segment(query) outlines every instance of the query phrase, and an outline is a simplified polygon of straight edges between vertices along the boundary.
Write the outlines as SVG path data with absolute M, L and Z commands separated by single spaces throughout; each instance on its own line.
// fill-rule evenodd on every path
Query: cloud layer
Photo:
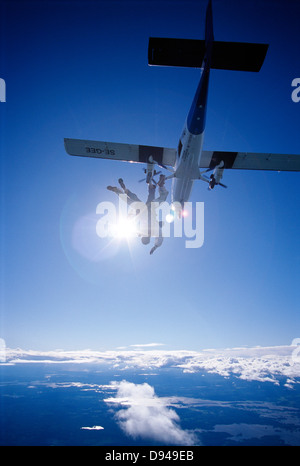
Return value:
M 105 399 L 106 403 L 124 407 L 116 413 L 116 418 L 123 431 L 128 435 L 134 438 L 139 437 L 151 439 L 163 443 L 178 445 L 194 445 L 196 442 L 196 436 L 191 432 L 186 431 L 181 428 L 179 424 L 180 419 L 177 413 L 172 409 L 168 407 L 164 398 L 160 398 L 155 395 L 154 388 L 147 383 L 139 384 L 130 383 L 124 380 L 114 384 L 117 389 L 116 396 Z
M 253 380 L 278 384 L 282 377 L 286 377 L 286 384 L 291 387 L 300 376 L 300 357 L 299 352 L 300 346 L 286 346 L 242 348 L 225 349 L 221 350 L 209 349 L 198 352 L 181 350 L 173 351 L 150 349 L 107 351 L 94 351 L 90 350 L 76 351 L 66 351 L 60 350 L 43 352 L 39 351 L 6 348 L 5 358 L 0 363 L 5 364 L 38 363 L 46 363 L 51 364 L 56 363 L 88 364 L 86 363 L 104 364 L 109 367 L 121 370 L 136 368 L 149 371 L 167 367 L 176 367 L 187 373 L 202 371 L 214 373 L 227 377 L 231 375 L 249 381 Z

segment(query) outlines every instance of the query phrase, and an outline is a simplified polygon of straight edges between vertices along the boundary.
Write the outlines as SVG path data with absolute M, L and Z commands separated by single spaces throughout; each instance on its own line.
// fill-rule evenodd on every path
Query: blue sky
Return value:
M 186 250 L 183 239 L 170 239 L 152 256 L 138 240 L 129 246 L 126 242 L 103 250 L 95 231 L 97 204 L 103 200 L 116 201 L 106 188 L 120 177 L 144 199 L 146 195 L 146 186 L 137 182 L 143 175 L 139 165 L 71 157 L 64 152 L 63 137 L 176 147 L 200 74 L 200 70 L 147 67 L 148 36 L 203 38 L 206 1 L 140 1 L 42 2 L 5 1 L 1 3 L 0 77 L 6 80 L 6 103 L 0 103 L 1 169 L 1 336 L 8 346 L 44 350 L 59 348 L 105 350 L 137 344 L 162 343 L 164 348 L 193 350 L 241 346 L 288 345 L 300 335 L 299 298 L 299 173 L 226 171 L 223 182 L 230 187 L 209 192 L 204 184 L 195 184 L 191 200 L 205 203 L 205 235 L 203 248 Z M 300 105 L 291 100 L 291 81 L 300 75 L 298 55 L 300 5 L 295 1 L 246 1 L 214 0 L 213 6 L 215 40 L 270 43 L 265 62 L 259 74 L 211 70 L 204 149 L 211 150 L 256 151 L 300 154 L 299 126 Z

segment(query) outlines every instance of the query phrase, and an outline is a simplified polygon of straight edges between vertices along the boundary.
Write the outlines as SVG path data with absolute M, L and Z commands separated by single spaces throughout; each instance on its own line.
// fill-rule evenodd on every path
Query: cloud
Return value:
M 96 426 L 88 427 L 81 427 L 81 430 L 96 430 L 96 431 L 100 430 L 104 430 L 104 427 L 95 425 Z
M 191 432 L 183 430 L 179 425 L 180 419 L 177 413 L 166 405 L 166 400 L 155 395 L 154 388 L 146 383 L 140 384 L 136 384 L 123 380 L 122 382 L 114 383 L 117 389 L 116 396 L 105 399 L 106 403 L 118 405 L 125 407 L 117 412 L 115 416 L 121 428 L 126 434 L 135 438 L 137 437 L 148 438 L 168 444 L 181 445 L 194 445 L 197 440 L 195 434 Z
M 136 347 L 138 348 L 147 347 L 154 347 L 163 346 L 166 344 L 162 343 L 148 343 L 146 344 L 132 344 L 128 346 L 132 347 Z
M 217 349 L 210 349 L 199 351 L 176 350 L 172 351 L 151 348 L 155 343 L 148 343 L 149 349 L 142 348 L 146 345 L 131 345 L 135 348 L 129 350 L 99 351 L 88 350 L 78 351 L 67 351 L 59 350 L 42 352 L 38 351 L 6 348 L 5 361 L 0 364 L 43 363 L 54 364 L 60 363 L 85 364 L 103 364 L 110 368 L 121 370 L 136 368 L 148 371 L 171 367 L 179 368 L 185 373 L 190 373 L 202 371 L 218 374 L 225 377 L 233 376 L 250 381 L 270 382 L 279 385 L 281 377 L 286 377 L 286 383 L 288 387 L 293 387 L 300 375 L 300 358 L 298 354 L 300 346 L 296 345 L 265 347 Z

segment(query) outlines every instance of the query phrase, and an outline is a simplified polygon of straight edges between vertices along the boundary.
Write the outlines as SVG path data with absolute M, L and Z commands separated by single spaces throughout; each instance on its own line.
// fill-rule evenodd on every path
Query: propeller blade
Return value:
M 208 183 L 210 182 L 210 179 L 202 175 L 200 175 L 199 179 Z
M 200 175 L 207 173 L 215 169 L 213 168 L 209 168 L 205 170 L 201 172 L 200 171 Z

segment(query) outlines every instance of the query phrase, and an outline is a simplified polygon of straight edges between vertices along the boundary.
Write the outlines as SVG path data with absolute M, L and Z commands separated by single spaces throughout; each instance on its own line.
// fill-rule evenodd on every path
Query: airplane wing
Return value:
M 259 153 L 237 152 L 208 151 L 202 151 L 199 167 L 202 168 L 215 168 L 222 160 L 224 163 L 224 169 L 237 169 L 260 170 L 291 171 L 300 171 L 300 155 L 286 154 Z
M 64 141 L 66 151 L 69 155 L 99 158 L 137 163 L 148 163 L 151 156 L 156 163 L 174 167 L 176 159 L 176 149 L 172 149 L 160 147 L 128 144 L 86 140 L 65 138 Z

